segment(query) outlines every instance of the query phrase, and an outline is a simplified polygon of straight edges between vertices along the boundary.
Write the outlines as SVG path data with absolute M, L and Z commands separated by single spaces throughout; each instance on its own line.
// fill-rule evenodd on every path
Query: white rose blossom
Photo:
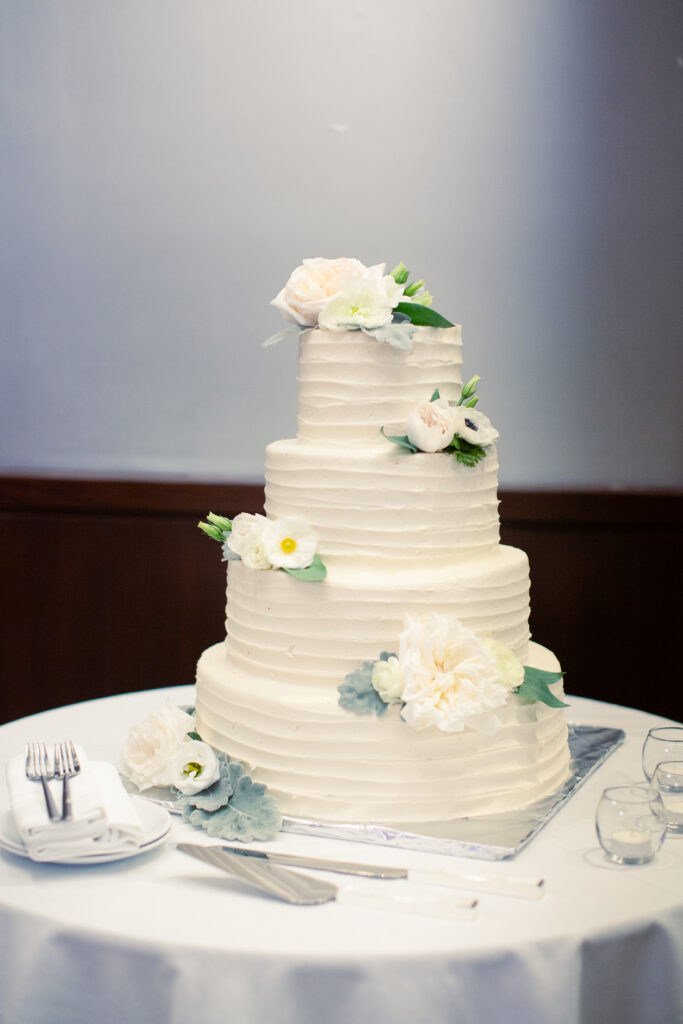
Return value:
M 263 538 L 263 543 L 266 556 L 273 567 L 295 569 L 310 567 L 316 553 L 316 537 L 308 524 L 294 517 L 285 517 L 277 520 L 269 520 Z
M 124 774 L 141 790 L 157 786 L 171 785 L 170 762 L 187 735 L 194 727 L 194 719 L 176 706 L 165 704 L 151 714 L 142 722 L 132 728 L 123 749 L 121 756 L 121 767 Z
M 349 281 L 358 278 L 378 279 L 382 277 L 385 267 L 384 263 L 368 268 L 357 259 L 345 258 L 330 259 L 320 258 L 304 259 L 302 264 L 292 272 L 285 286 L 271 302 L 287 319 L 304 327 L 314 327 L 318 325 L 319 316 L 330 301 L 340 294 Z
M 462 405 L 453 408 L 455 433 L 459 437 L 473 444 L 484 447 L 493 443 L 499 436 L 499 432 L 494 428 L 486 415 L 473 408 Z
M 187 739 L 180 745 L 171 759 L 168 766 L 169 783 L 185 795 L 190 795 L 201 791 L 209 787 L 219 778 L 220 768 L 218 759 L 213 749 L 207 744 L 202 741 Z
M 246 550 L 252 550 L 262 539 L 269 520 L 264 516 L 259 514 L 239 513 L 232 521 L 232 529 L 226 540 L 226 544 L 233 553 L 243 557 Z
M 349 281 L 338 295 L 329 301 L 321 312 L 318 321 L 320 328 L 331 331 L 340 331 L 356 328 L 376 328 L 392 322 L 393 310 L 402 297 L 402 286 L 398 286 L 391 275 L 377 278 L 366 278 Z
M 398 702 L 402 699 L 404 686 L 404 676 L 398 658 L 392 655 L 388 659 L 376 661 L 372 673 L 372 685 L 382 700 L 386 703 L 393 703 Z
M 492 637 L 484 637 L 481 642 L 494 658 L 498 670 L 505 684 L 511 690 L 521 686 L 524 681 L 524 667 L 512 650 Z
M 411 443 L 422 452 L 432 453 L 440 451 L 449 445 L 453 439 L 455 432 L 455 425 L 453 412 L 446 399 L 440 399 L 433 401 L 425 401 L 415 408 L 408 418 L 406 434 Z
M 446 619 L 433 612 L 427 621 L 418 621 L 407 617 L 400 637 L 399 660 L 405 677 L 402 716 L 407 723 L 420 730 L 433 725 L 444 732 L 460 732 L 467 724 L 491 733 L 499 724 L 490 713 L 507 702 L 509 689 L 498 668 L 495 659 L 480 639 L 456 618 Z

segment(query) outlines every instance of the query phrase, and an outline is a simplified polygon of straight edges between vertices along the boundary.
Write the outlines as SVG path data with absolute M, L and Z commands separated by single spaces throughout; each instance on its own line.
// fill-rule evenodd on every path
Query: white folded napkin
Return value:
M 72 802 L 73 818 L 67 821 L 51 821 L 47 812 L 42 785 L 25 777 L 25 756 L 20 755 L 7 762 L 6 774 L 12 813 L 17 831 L 33 860 L 52 861 L 124 852 L 138 847 L 144 831 L 141 819 L 113 764 L 89 761 L 81 749 L 77 748 L 82 768 L 80 773 L 69 780 Z M 62 781 L 58 779 L 49 782 L 57 807 L 61 808 Z

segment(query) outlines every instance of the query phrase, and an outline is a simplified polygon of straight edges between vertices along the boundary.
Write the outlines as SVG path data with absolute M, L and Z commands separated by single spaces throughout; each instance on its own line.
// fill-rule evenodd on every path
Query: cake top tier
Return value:
M 346 446 L 353 442 L 382 448 L 388 445 L 380 432 L 382 428 L 400 432 L 412 410 L 419 404 L 428 401 L 437 388 L 445 399 L 458 400 L 462 382 L 461 334 L 459 325 L 446 329 L 420 327 L 416 331 L 409 351 L 401 351 L 370 338 L 362 331 L 336 331 L 314 330 L 301 335 L 299 359 L 298 437 L 320 444 Z

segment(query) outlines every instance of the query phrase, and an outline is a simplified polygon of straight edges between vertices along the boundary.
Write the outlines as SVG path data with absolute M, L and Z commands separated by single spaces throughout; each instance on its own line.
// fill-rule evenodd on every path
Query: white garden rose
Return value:
M 266 550 L 265 541 L 266 529 L 256 534 L 241 547 L 241 559 L 246 567 L 251 569 L 266 570 L 273 568 L 273 565 L 268 556 Z
M 265 516 L 259 514 L 239 513 L 232 521 L 232 529 L 227 538 L 226 543 L 230 550 L 241 557 L 246 549 L 262 538 L 264 532 L 268 522 Z
M 176 706 L 165 704 L 151 714 L 142 722 L 132 728 L 123 749 L 121 756 L 121 770 L 141 790 L 156 786 L 171 785 L 171 762 L 188 733 L 194 729 L 194 719 Z
M 395 703 L 402 699 L 404 684 L 404 676 L 398 658 L 391 655 L 388 659 L 378 660 L 373 667 L 372 676 L 372 685 L 382 700 L 386 703 Z
M 494 658 L 480 639 L 456 618 L 448 619 L 434 613 L 424 622 L 407 617 L 400 637 L 399 659 L 405 678 L 402 718 L 418 730 L 433 726 L 446 732 L 460 732 L 468 723 L 479 727 L 478 720 L 484 723 L 486 731 L 491 730 L 491 717 L 485 714 L 505 704 L 508 698 L 508 687 L 504 683 Z
M 458 436 L 472 444 L 484 447 L 490 445 L 499 437 L 499 433 L 492 425 L 488 417 L 475 409 L 462 405 L 453 408 L 455 432 Z
M 321 312 L 318 321 L 320 328 L 332 331 L 340 331 L 357 328 L 371 329 L 386 325 L 392 321 L 394 308 L 400 301 L 403 290 L 391 276 L 372 278 L 364 278 L 349 281 L 338 295 L 329 301 Z
M 303 568 L 310 566 L 316 553 L 316 537 L 308 524 L 294 517 L 286 517 L 276 520 L 269 520 L 263 539 L 265 553 L 273 567 L 294 569 Z
M 381 278 L 384 273 L 385 263 L 368 268 L 357 259 L 345 258 L 330 259 L 320 258 L 304 259 L 302 264 L 292 272 L 285 286 L 271 302 L 287 319 L 304 327 L 314 327 L 318 325 L 319 316 L 329 302 L 341 292 L 349 281 L 356 278 Z
M 406 433 L 411 443 L 422 452 L 433 453 L 441 450 L 450 444 L 453 439 L 455 428 L 454 419 L 451 408 L 446 399 L 438 399 L 434 401 L 424 401 L 409 415 Z
M 482 643 L 493 657 L 504 684 L 511 690 L 521 686 L 524 680 L 524 667 L 512 650 L 492 637 L 486 637 L 482 639 Z
M 178 747 L 169 764 L 169 783 L 185 795 L 190 795 L 201 791 L 209 787 L 219 778 L 220 768 L 218 759 L 213 749 L 207 744 L 198 740 L 187 739 Z

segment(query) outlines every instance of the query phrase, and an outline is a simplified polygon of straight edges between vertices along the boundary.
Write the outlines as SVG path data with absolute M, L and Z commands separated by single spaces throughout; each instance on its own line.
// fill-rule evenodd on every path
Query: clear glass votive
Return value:
M 664 726 L 650 729 L 644 742 L 642 753 L 642 765 L 645 776 L 648 780 L 652 780 L 657 765 L 666 761 L 683 761 L 683 727 L 671 726 Z
M 618 864 L 638 865 L 650 862 L 660 849 L 666 833 L 666 815 L 661 796 L 653 786 L 646 783 L 610 787 L 604 790 L 598 805 L 596 815 L 596 830 L 600 844 L 609 859 Z
M 666 761 L 659 764 L 655 770 L 654 783 L 663 803 L 666 817 L 667 830 L 673 833 L 683 833 L 683 760 L 679 761 Z

